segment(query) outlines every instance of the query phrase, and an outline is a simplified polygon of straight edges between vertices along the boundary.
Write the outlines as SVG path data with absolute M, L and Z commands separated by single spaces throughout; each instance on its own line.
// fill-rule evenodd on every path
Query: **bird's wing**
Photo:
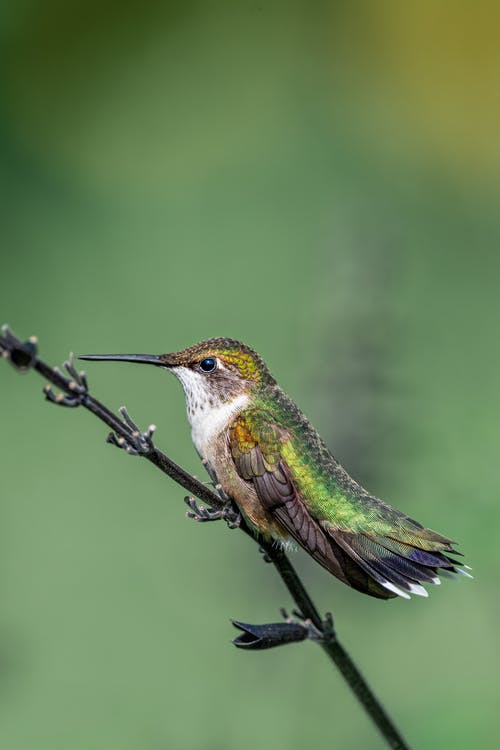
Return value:
M 427 595 L 420 582 L 438 582 L 437 573 L 439 568 L 457 573 L 458 562 L 447 557 L 444 553 L 454 551 L 449 540 L 423 527 L 398 511 L 367 494 L 355 496 L 337 486 L 327 498 L 323 490 L 317 489 L 318 497 L 313 497 L 318 483 L 310 473 L 311 469 L 294 450 L 290 434 L 277 424 L 262 418 L 262 411 L 246 410 L 233 420 L 229 430 L 230 450 L 239 476 L 253 485 L 261 502 L 267 510 L 310 555 L 341 580 L 359 590 L 379 598 L 390 598 L 399 594 L 406 597 L 411 593 Z

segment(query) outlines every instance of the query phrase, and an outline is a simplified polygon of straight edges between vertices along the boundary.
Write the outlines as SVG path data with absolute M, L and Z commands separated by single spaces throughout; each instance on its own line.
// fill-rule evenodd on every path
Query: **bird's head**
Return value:
M 198 396 L 212 405 L 228 401 L 243 393 L 248 393 L 260 385 L 272 385 L 276 382 L 261 357 L 248 346 L 238 341 L 226 338 L 213 338 L 188 347 L 178 352 L 168 353 L 160 355 L 80 355 L 80 359 L 89 360 L 134 362 L 154 365 L 170 370 L 182 383 L 188 404 L 195 404 Z

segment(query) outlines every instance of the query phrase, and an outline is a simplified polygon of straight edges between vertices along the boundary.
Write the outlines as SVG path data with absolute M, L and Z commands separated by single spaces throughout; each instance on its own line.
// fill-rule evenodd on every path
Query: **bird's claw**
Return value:
M 119 411 L 123 419 L 132 432 L 127 438 L 118 435 L 112 432 L 107 436 L 107 442 L 119 448 L 123 449 L 130 455 L 145 455 L 154 450 L 153 436 L 156 429 L 156 425 L 150 425 L 146 431 L 141 432 L 138 426 L 132 419 L 127 411 L 126 407 L 122 406 Z
M 222 516 L 222 510 L 214 509 L 199 504 L 195 498 L 187 495 L 184 500 L 189 509 L 186 513 L 187 517 L 200 522 L 207 522 L 221 520 Z
M 261 553 L 263 557 L 262 558 L 264 562 L 268 563 L 272 563 L 273 561 L 269 554 L 269 553 L 264 547 L 260 546 L 259 548 L 259 552 Z
M 310 618 L 305 618 L 299 611 L 293 610 L 290 616 L 285 608 L 281 608 L 280 612 L 287 623 L 292 623 L 297 624 L 304 628 L 307 632 L 307 637 L 312 640 L 317 641 L 329 641 L 335 639 L 335 632 L 332 614 L 327 612 L 320 628 L 315 625 Z
M 228 502 L 222 512 L 223 516 L 222 517 L 226 522 L 230 529 L 235 529 L 240 527 L 242 520 L 241 514 L 234 508 L 232 504 Z
M 186 496 L 184 500 L 189 509 L 186 513 L 187 517 L 202 523 L 222 520 L 226 521 L 229 528 L 234 529 L 239 527 L 241 523 L 241 516 L 239 512 L 235 510 L 231 503 L 228 502 L 223 508 L 219 509 L 210 508 L 199 504 L 194 497 Z
M 67 394 L 62 391 L 56 394 L 50 385 L 46 385 L 43 390 L 47 400 L 58 405 L 69 407 L 76 407 L 82 404 L 88 392 L 88 386 L 85 371 L 77 371 L 74 365 L 74 355 L 70 352 L 70 357 L 63 365 L 70 379 L 67 384 L 72 393 L 71 395 Z M 61 377 L 67 378 L 57 367 L 55 370 Z

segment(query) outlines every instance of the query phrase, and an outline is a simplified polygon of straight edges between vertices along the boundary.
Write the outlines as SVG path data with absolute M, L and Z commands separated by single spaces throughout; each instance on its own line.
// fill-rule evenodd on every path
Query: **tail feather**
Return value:
M 357 565 L 360 568 L 380 587 L 391 593 L 383 594 L 383 598 L 389 598 L 401 593 L 397 588 L 397 582 L 392 575 L 387 576 L 383 573 L 380 573 L 378 569 L 382 563 L 377 564 L 373 559 L 369 561 L 358 552 L 352 542 L 353 535 L 340 532 L 335 532 L 331 534 L 337 543 Z M 345 570 L 347 576 L 352 586 L 352 570 Z M 367 587 L 364 593 L 370 593 Z
M 359 564 L 340 546 L 329 536 L 325 536 L 324 539 L 325 544 L 316 546 L 313 557 L 324 567 L 336 576 L 352 587 L 361 592 L 366 593 L 377 598 L 387 598 L 396 596 L 396 593 L 391 594 L 381 585 Z
M 330 535 L 328 541 L 332 551 L 331 553 L 341 568 L 342 576 L 340 576 L 332 570 L 327 560 L 324 561 L 317 558 L 319 562 L 353 588 L 363 593 L 382 599 L 394 598 L 398 592 L 390 590 L 377 580 L 378 577 L 375 571 L 366 568 L 362 561 L 352 554 L 352 551 L 346 550 Z
M 373 540 L 387 550 L 405 558 L 415 563 L 432 568 L 442 567 L 447 568 L 456 563 L 451 563 L 449 558 L 444 555 L 441 551 L 429 551 L 390 537 L 375 536 Z M 447 551 L 459 554 L 450 547 Z
M 364 549 L 368 548 L 370 556 L 382 561 L 387 568 L 402 575 L 407 578 L 417 582 L 422 582 L 433 583 L 436 576 L 436 562 L 432 568 L 431 566 L 417 563 L 399 553 L 390 552 L 387 548 L 365 537 L 361 537 L 358 549 L 362 555 Z
M 328 534 L 335 546 L 341 549 L 344 555 L 337 554 L 337 558 L 342 565 L 345 575 L 354 587 L 382 598 L 387 598 L 399 595 L 408 598 L 411 593 L 426 596 L 426 592 L 419 583 L 439 583 L 438 575 L 462 573 L 461 563 L 444 553 L 450 552 L 457 554 L 449 541 L 439 550 L 430 551 L 416 547 L 411 543 L 407 543 L 388 537 L 372 537 L 367 534 L 358 534 L 327 528 Z M 361 569 L 376 586 L 376 594 L 372 593 L 368 586 L 361 588 L 361 582 L 354 572 Z M 351 581 L 355 576 L 357 585 Z M 351 562 L 351 568 L 345 561 Z
M 392 583 L 399 587 L 410 590 L 409 584 L 418 582 L 414 579 L 410 580 L 406 576 L 390 566 L 384 560 L 371 559 L 369 563 L 370 567 L 374 569 L 381 576 L 384 583 Z
M 394 520 L 394 527 L 388 535 L 391 539 L 431 552 L 453 551 L 453 548 L 456 542 L 430 529 L 425 527 L 405 514 L 397 512 L 397 516 Z

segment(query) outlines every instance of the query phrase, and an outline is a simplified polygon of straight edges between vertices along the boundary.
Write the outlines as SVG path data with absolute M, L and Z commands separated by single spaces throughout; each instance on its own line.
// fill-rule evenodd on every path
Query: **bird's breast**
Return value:
M 238 412 L 245 408 L 248 403 L 249 397 L 245 394 L 240 394 L 229 401 L 221 402 L 213 407 L 207 400 L 199 400 L 195 409 L 188 409 L 188 416 L 191 426 L 192 441 L 197 451 L 201 457 L 212 462 L 213 455 L 216 448 L 218 439 Z

